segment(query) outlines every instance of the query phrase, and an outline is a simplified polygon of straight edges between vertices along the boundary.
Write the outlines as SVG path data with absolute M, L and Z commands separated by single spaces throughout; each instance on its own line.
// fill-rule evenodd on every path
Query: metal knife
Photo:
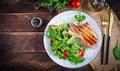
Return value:
M 106 54 L 106 59 L 105 63 L 108 64 L 109 54 L 109 50 L 110 52 L 109 48 L 110 50 L 110 40 L 112 28 L 114 19 L 113 13 L 112 12 L 110 8 L 109 17 L 109 22 L 108 35 L 107 45 Z

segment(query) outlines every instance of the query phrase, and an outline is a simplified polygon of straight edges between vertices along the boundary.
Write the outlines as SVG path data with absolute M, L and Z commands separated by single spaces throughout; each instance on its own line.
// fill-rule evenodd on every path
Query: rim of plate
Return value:
M 102 46 L 102 32 L 99 25 L 98 25 L 98 22 L 90 15 L 88 13 L 85 12 L 80 10 L 80 11 L 77 10 L 68 10 L 68 11 L 64 11 L 64 12 L 62 12 L 54 16 L 48 23 L 44 31 L 44 34 L 43 35 L 44 48 L 45 48 L 45 50 L 52 61 L 61 66 L 66 68 L 79 68 L 87 65 L 90 64 L 97 57 L 101 47 Z M 47 48 L 45 43 L 45 39 L 47 39 L 45 37 L 46 36 L 46 32 L 48 30 L 50 23 L 54 18 L 56 18 L 57 16 L 62 14 L 66 12 L 75 12 L 76 13 L 76 12 L 81 12 L 89 16 L 90 17 L 96 22 L 97 27 L 99 27 L 98 29 L 99 29 L 100 32 L 100 37 L 101 37 L 101 39 L 100 39 L 101 42 L 99 42 L 100 44 L 99 44 L 100 45 L 97 53 L 96 56 L 94 56 L 94 58 L 87 63 L 84 64 L 84 65 L 78 66 L 76 65 L 77 67 L 74 66 L 74 67 L 68 67 L 68 66 L 64 66 L 64 65 L 62 65 L 57 62 L 51 57 L 46 48 Z M 97 46 L 92 49 L 96 48 Z M 80 62 L 79 64 L 81 64 Z M 90 26 L 92 26 L 90 25 Z M 67 60 L 67 61 L 69 61 Z M 93 28 L 93 27 L 92 27 Z M 98 45 L 98 44 L 97 44 Z

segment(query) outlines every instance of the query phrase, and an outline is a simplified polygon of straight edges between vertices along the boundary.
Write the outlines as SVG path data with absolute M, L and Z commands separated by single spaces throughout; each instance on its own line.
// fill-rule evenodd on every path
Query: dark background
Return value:
M 113 10 L 119 19 L 120 21 L 120 1 L 118 0 L 106 0 L 109 5 Z

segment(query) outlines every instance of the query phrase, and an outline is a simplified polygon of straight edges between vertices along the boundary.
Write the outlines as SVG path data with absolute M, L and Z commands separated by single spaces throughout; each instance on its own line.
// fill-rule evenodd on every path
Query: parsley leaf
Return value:
M 40 2 L 40 6 L 44 8 L 50 7 L 54 7 L 56 11 L 61 8 L 65 6 L 69 3 L 70 3 L 71 0 L 44 0 L 41 4 Z

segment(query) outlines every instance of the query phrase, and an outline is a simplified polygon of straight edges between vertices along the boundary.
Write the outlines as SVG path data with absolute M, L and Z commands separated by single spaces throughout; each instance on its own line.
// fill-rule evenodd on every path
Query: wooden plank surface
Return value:
M 9 0 L 0 0 L 0 36 L 0 71 L 7 71 L 5 70 L 14 71 L 49 71 L 49 70 L 56 71 L 61 71 L 59 70 L 66 71 L 80 71 L 78 70 L 85 71 L 92 71 L 92 69 L 90 65 L 87 65 L 81 68 L 71 69 L 65 68 L 58 65 L 52 61 L 46 53 L 44 48 L 43 41 L 43 32 L 47 24 L 51 18 L 55 16 L 56 14 L 57 13 L 51 14 L 45 9 L 41 9 L 37 10 L 36 11 L 32 5 L 26 5 L 22 2 L 18 0 L 15 1 L 19 1 L 18 2 L 14 4 L 8 4 L 7 2 L 11 1 Z M 25 14 L 31 17 L 38 16 L 42 18 L 43 20 L 43 25 L 39 29 L 33 28 L 28 20 L 23 18 Z
M 0 13 L 0 32 L 20 32 L 21 31 L 28 32 L 32 31 L 30 32 L 34 31 L 38 32 L 39 31 L 44 31 L 45 28 L 48 23 L 53 17 L 55 14 L 45 13 L 39 12 L 41 13 Z M 24 18 L 25 15 L 27 15 L 31 18 L 35 17 L 36 16 L 40 17 L 43 21 L 43 23 L 41 27 L 40 28 L 36 28 L 32 27 L 31 22 L 30 24 L 30 20 Z
M 20 33 L 14 32 L 10 32 L 12 33 L 4 33 L 0 34 L 0 52 L 4 53 L 5 52 L 45 52 L 45 51 L 43 43 L 43 39 L 42 41 L 43 37 L 43 32 L 18 32 Z
M 3 59 L 0 58 L 0 63 L 3 63 L 1 64 L 0 65 L 0 70 L 4 71 L 6 70 L 13 71 L 17 71 L 15 70 L 20 71 L 92 71 L 92 70 L 89 65 L 83 66 L 85 67 L 72 69 L 62 67 L 58 65 L 51 60 L 46 53 L 42 52 L 38 53 L 7 53 L 1 54 L 0 52 L 0 57 L 3 57 L 1 58 Z
M 35 12 L 39 12 L 40 11 L 41 12 L 48 12 L 44 9 L 39 9 L 39 11 L 37 10 L 36 11 L 34 7 L 31 3 L 30 5 L 25 3 L 24 0 L 0 0 L 0 12 L 3 13 L 3 12 L 6 13 L 10 13 L 8 12 L 13 13 L 13 12 L 16 13 L 27 13 L 25 12 L 29 13 L 28 12 L 32 13 Z M 43 0 L 38 0 L 41 1 Z M 28 0 L 28 1 L 29 1 L 30 0 Z

